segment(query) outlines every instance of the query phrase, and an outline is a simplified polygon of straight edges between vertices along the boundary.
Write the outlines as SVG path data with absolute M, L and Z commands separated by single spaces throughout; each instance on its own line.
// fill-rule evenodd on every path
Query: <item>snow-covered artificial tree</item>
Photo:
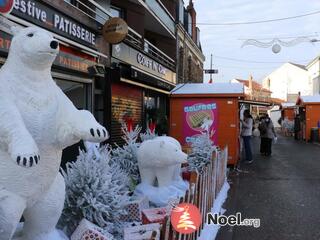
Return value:
M 213 152 L 216 148 L 213 144 L 213 143 L 208 134 L 202 134 L 198 136 L 197 136 L 191 145 L 191 152 L 188 157 L 188 161 L 190 170 L 198 170 L 200 173 L 204 167 L 208 164 L 209 164 L 212 158 L 212 154 Z
M 128 175 L 130 179 L 129 186 L 132 191 L 134 186 L 140 183 L 140 175 L 138 166 L 137 155 L 137 151 L 140 144 L 138 141 L 139 134 L 141 130 L 141 127 L 137 126 L 134 129 L 130 127 L 128 128 L 126 124 L 122 124 L 122 131 L 124 135 L 122 138 L 126 142 L 122 147 L 118 146 L 112 150 L 111 155 L 111 165 L 119 168 L 123 171 Z
M 144 142 L 144 141 L 153 139 L 157 137 L 158 136 L 155 132 L 155 130 L 151 130 L 150 128 L 147 128 L 145 133 L 141 133 L 140 136 L 141 141 Z
M 66 198 L 65 205 L 62 216 L 59 223 L 62 228 L 69 234 L 73 232 L 81 220 L 85 218 L 111 233 L 116 234 L 121 234 L 121 216 L 127 213 L 123 209 L 124 204 L 128 202 L 128 176 L 122 171 L 118 165 L 110 165 L 110 151 L 106 145 L 98 149 L 99 154 L 94 153 L 94 151 L 81 151 L 76 162 L 67 163 L 65 172 L 62 170 L 66 185 Z

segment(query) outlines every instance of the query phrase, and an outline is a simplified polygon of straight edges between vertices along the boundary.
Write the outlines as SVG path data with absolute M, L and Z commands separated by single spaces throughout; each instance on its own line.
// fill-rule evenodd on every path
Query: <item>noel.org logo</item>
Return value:
M 201 224 L 202 220 L 201 214 L 199 210 L 195 205 L 186 203 L 181 203 L 172 209 L 171 218 L 171 223 L 173 227 L 178 233 L 185 234 L 191 234 L 197 231 L 199 228 Z

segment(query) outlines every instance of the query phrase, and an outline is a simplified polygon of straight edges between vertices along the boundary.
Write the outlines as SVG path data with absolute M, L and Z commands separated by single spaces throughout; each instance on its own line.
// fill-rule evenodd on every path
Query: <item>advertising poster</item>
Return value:
M 183 106 L 184 110 L 183 121 L 183 144 L 190 145 L 194 140 L 196 136 L 205 133 L 209 133 L 210 137 L 215 145 L 217 141 L 217 130 L 218 124 L 217 119 L 218 121 L 217 114 L 218 114 L 217 109 L 217 105 L 214 101 L 210 100 L 203 100 L 205 101 L 197 100 L 192 101 L 188 101 L 184 102 Z

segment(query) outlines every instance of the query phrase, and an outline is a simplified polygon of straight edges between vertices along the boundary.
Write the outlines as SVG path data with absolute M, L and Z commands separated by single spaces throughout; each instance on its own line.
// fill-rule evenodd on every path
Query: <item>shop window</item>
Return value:
M 190 13 L 188 13 L 188 29 L 187 27 L 188 31 L 188 33 L 191 37 L 192 35 L 192 29 L 193 25 L 192 18 Z
M 104 24 L 104 23 L 108 18 L 109 20 L 110 8 L 110 0 L 96 0 L 96 3 L 100 5 L 103 9 L 96 7 L 95 12 L 96 16 L 96 20 L 101 23 Z
M 111 6 L 110 10 L 112 17 L 115 17 L 124 18 L 124 14 L 122 9 L 114 6 Z
M 159 135 L 168 134 L 168 124 L 167 107 L 167 103 L 166 96 L 152 91 L 146 91 L 145 94 L 144 102 L 145 114 L 145 127 L 152 122 L 152 123 L 156 123 L 156 131 Z
M 183 25 L 184 21 L 184 10 L 185 12 L 184 4 L 183 0 L 180 0 L 179 3 L 179 19 L 180 23 L 182 23 Z
M 57 79 L 54 79 L 57 84 L 62 90 L 66 96 L 70 99 L 77 109 L 81 110 L 85 109 L 91 111 L 92 106 L 92 102 L 91 97 L 92 97 L 91 90 L 91 84 L 70 81 Z M 82 141 L 80 141 L 80 142 L 66 148 L 63 151 L 61 163 L 61 168 L 65 168 L 66 163 L 71 161 L 75 161 L 77 157 L 79 154 L 79 147 L 84 150 L 84 146 Z
M 77 109 L 81 110 L 84 109 L 91 110 L 91 98 L 90 89 L 91 91 L 89 84 L 79 82 L 75 82 L 55 79 L 55 80 L 57 84 L 73 103 Z

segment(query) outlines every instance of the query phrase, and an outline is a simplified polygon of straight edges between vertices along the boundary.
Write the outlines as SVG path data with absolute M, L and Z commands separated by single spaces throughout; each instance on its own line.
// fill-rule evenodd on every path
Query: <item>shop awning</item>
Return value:
M 148 89 L 159 92 L 165 94 L 169 95 L 170 93 L 171 92 L 167 91 L 157 88 L 144 84 L 131 80 L 124 78 L 120 78 L 120 81 L 124 82 L 137 86 Z
M 255 106 L 263 106 L 267 107 L 269 106 L 273 106 L 273 104 L 269 102 L 264 102 L 252 100 L 239 100 L 239 103 L 242 104 L 247 104 Z

